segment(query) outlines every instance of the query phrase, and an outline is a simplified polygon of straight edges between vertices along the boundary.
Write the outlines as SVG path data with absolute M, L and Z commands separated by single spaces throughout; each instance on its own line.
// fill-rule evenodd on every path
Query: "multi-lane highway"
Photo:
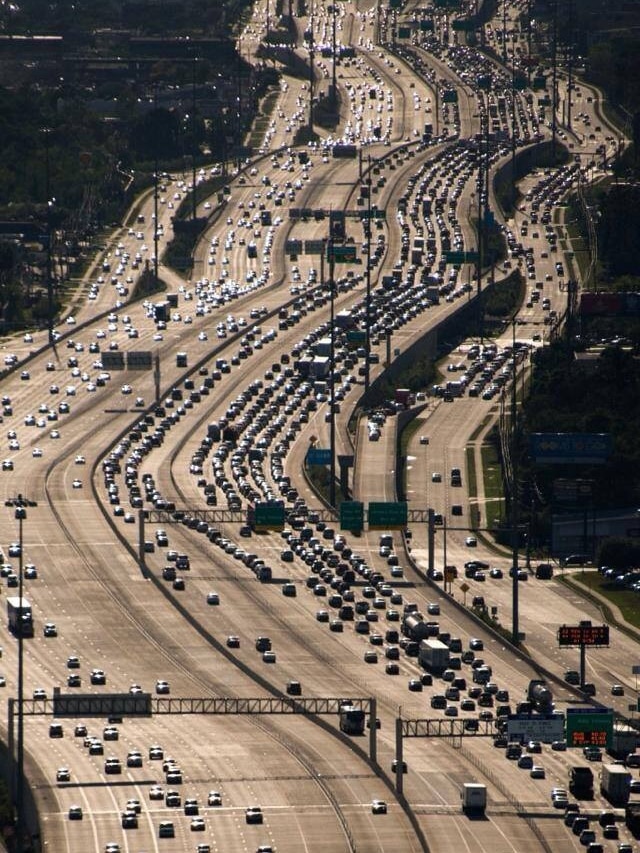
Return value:
M 446 252 L 474 250 L 478 202 L 495 208 L 478 179 L 479 162 L 499 164 L 517 148 L 550 137 L 533 97 L 512 87 L 513 70 L 458 42 L 457 32 L 438 20 L 434 36 L 378 43 L 396 13 L 362 0 L 333 8 L 317 2 L 295 23 L 300 36 L 313 28 L 314 39 L 295 48 L 304 61 L 315 42 L 316 89 L 331 85 L 333 26 L 339 48 L 354 48 L 336 64 L 340 123 L 311 146 L 292 147 L 294 134 L 308 119 L 310 84 L 284 74 L 260 151 L 230 175 L 226 193 L 199 203 L 211 222 L 195 250 L 191 277 L 182 279 L 160 261 L 159 273 L 178 302 L 161 321 L 152 301 L 130 301 L 138 273 L 172 235 L 172 216 L 193 187 L 173 175 L 139 202 L 95 261 L 48 347 L 46 332 L 3 341 L 9 371 L 3 380 L 3 498 L 28 497 L 21 557 L 13 508 L 0 517 L 6 593 L 15 595 L 19 568 L 33 613 L 34 637 L 24 639 L 26 773 L 40 819 L 42 844 L 54 851 L 363 851 L 567 851 L 581 848 L 548 795 L 552 786 L 567 787 L 567 766 L 587 763 L 583 755 L 543 746 L 530 763 L 510 761 L 492 737 L 404 738 L 403 794 L 396 793 L 397 719 L 461 720 L 466 732 L 491 730 L 498 706 L 515 708 L 541 669 L 552 677 L 557 711 L 584 699 L 561 680 L 577 654 L 557 649 L 556 627 L 600 614 L 556 581 L 523 580 L 520 601 L 526 655 L 487 631 L 467 605 L 478 594 L 509 624 L 511 558 L 470 543 L 471 495 L 468 446 L 496 420 L 511 377 L 513 327 L 490 349 L 471 339 L 454 348 L 440 367 L 457 387 L 452 399 L 430 393 L 407 446 L 406 492 L 412 509 L 433 508 L 449 521 L 447 565 L 486 558 L 504 577 L 468 577 L 466 593 L 428 577 L 426 525 L 412 525 L 408 537 L 382 530 L 345 533 L 314 488 L 305 459 L 308 448 L 330 446 L 332 379 L 336 451 L 355 457 L 346 482 L 354 499 L 392 501 L 396 495 L 397 416 L 392 406 L 358 410 L 364 389 L 366 348 L 348 332 L 368 332 L 372 382 L 383 373 L 388 350 L 400 358 L 446 318 L 461 311 L 473 296 L 473 267 L 448 264 Z M 516 333 L 523 355 L 549 341 L 551 312 L 561 323 L 569 271 L 555 210 L 587 166 L 582 157 L 560 168 L 529 175 L 519 185 L 522 201 L 505 227 L 508 252 L 495 277 L 520 266 L 527 284 Z M 152 695 L 151 716 L 110 721 L 101 715 L 54 719 L 47 714 L 56 688 L 65 693 Z M 611 646 L 588 655 L 589 676 L 603 701 L 623 712 L 629 699 L 606 695 L 614 681 L 632 690 L 633 643 L 613 630 Z M 444 678 L 424 672 L 402 619 L 413 604 L 450 643 L 453 665 Z M 337 707 L 340 699 L 377 700 L 376 760 L 369 759 L 369 727 L 357 738 L 339 731 Z M 256 533 L 246 520 L 256 502 L 284 500 L 288 518 L 283 530 Z M 487 820 L 470 822 L 460 809 L 461 784 L 480 781 L 488 787 Z M 575 96 L 594 131 L 588 148 L 619 139 L 593 111 L 597 95 L 583 86 Z M 330 260 L 305 251 L 307 240 L 355 248 L 358 263 L 335 263 L 331 309 Z M 240 37 L 243 50 L 253 57 L 273 11 L 263 1 Z M 1 668 L 7 697 L 16 697 L 17 641 L 6 632 Z M 160 372 L 116 369 L 111 353 L 152 352 Z M 311 715 L 283 713 L 275 699 L 334 699 Z M 325 358 L 332 310 L 342 318 L 333 336 L 334 373 Z M 482 690 L 475 676 L 479 657 L 490 667 L 490 688 Z M 385 214 L 369 224 L 357 214 L 372 205 Z M 356 158 L 335 157 L 334 145 L 356 148 Z M 451 468 L 461 469 L 462 486 L 450 484 Z M 219 171 L 201 170 L 198 181 Z

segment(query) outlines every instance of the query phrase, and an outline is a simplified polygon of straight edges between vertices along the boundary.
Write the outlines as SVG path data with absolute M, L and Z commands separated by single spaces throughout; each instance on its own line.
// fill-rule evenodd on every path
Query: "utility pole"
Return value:
M 573 75 L 573 0 L 568 0 L 568 35 L 567 40 L 568 44 L 567 67 L 568 74 L 567 117 L 567 126 L 570 131 L 572 128 L 572 117 L 571 119 L 572 105 Z
M 309 77 L 309 116 L 308 123 L 310 136 L 313 136 L 313 107 L 315 83 L 314 58 L 315 51 L 314 30 L 314 15 L 315 11 L 314 4 L 314 0 L 311 0 L 310 30 L 309 51 L 310 76 Z
M 554 164 L 556 157 L 557 135 L 557 111 L 558 103 L 557 74 L 558 70 L 557 65 L 557 0 L 554 0 L 553 7 L 552 32 L 552 157 Z
M 159 135 L 157 132 L 154 142 L 154 233 L 154 283 L 156 291 L 158 290 L 159 280 L 159 259 L 158 255 L 159 249 L 158 219 L 159 213 L 159 209 L 158 205 L 159 201 Z M 157 115 L 158 86 L 156 82 L 154 93 L 154 110 Z M 195 198 L 195 187 L 194 189 L 194 200 Z
M 370 331 L 371 321 L 371 192 L 372 188 L 371 171 L 371 159 L 369 155 L 369 163 L 367 173 L 367 195 L 368 201 L 366 225 L 366 298 L 365 304 L 366 340 L 365 347 L 366 353 L 365 376 L 365 396 L 368 392 L 370 387 L 370 369 L 371 335 Z
M 46 207 L 46 273 L 47 295 L 47 311 L 48 337 L 49 345 L 53 346 L 54 342 L 53 332 L 54 318 L 53 282 L 52 269 L 52 227 L 51 216 L 53 200 L 51 197 L 50 182 L 50 157 L 49 140 L 51 128 L 44 128 L 43 132 L 45 136 L 45 185 Z
M 333 0 L 332 7 L 332 97 L 331 99 L 334 109 L 337 105 L 337 72 L 336 67 L 337 61 L 336 54 L 337 48 L 336 37 L 337 15 L 337 9 L 336 0 Z
M 197 212 L 196 179 L 196 153 L 197 149 L 196 132 L 196 69 L 197 57 L 194 55 L 192 59 L 192 217 L 195 223 Z

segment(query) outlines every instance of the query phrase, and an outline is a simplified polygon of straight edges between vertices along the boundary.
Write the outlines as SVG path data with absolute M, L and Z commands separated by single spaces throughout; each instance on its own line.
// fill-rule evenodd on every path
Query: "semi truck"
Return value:
M 631 774 L 628 769 L 621 765 L 615 764 L 604 764 L 601 769 L 600 786 L 600 793 L 613 805 L 624 805 L 629 801 Z
M 450 658 L 450 650 L 444 643 L 436 639 L 424 639 L 420 642 L 419 651 L 419 663 L 426 669 L 435 674 L 440 674 L 448 667 Z
M 462 811 L 466 814 L 483 814 L 486 808 L 487 796 L 487 792 L 486 785 L 479 783 L 467 782 L 462 785 L 461 793 Z
M 31 606 L 27 599 L 15 596 L 7 598 L 7 606 L 8 628 L 15 636 L 32 637 L 34 633 L 33 619 Z
M 547 713 L 553 711 L 553 695 L 547 684 L 544 680 L 535 679 L 530 681 L 527 691 L 527 700 L 536 711 L 543 713 Z
M 593 773 L 590 767 L 584 766 L 573 766 L 569 768 L 569 791 L 578 799 L 593 799 L 594 786 Z

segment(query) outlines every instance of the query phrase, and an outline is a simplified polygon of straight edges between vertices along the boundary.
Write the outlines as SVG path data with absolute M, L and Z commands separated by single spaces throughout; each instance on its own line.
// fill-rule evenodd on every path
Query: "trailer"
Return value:
M 600 793 L 613 805 L 624 805 L 629 801 L 631 774 L 628 769 L 621 765 L 615 764 L 604 764 L 601 769 L 600 786 Z
M 25 597 L 12 596 L 7 598 L 7 606 L 8 628 L 15 636 L 32 637 L 34 633 L 33 619 L 31 605 Z
M 438 639 L 424 639 L 420 642 L 419 649 L 419 663 L 426 669 L 435 674 L 440 674 L 448 667 L 450 658 L 450 651 L 448 647 Z

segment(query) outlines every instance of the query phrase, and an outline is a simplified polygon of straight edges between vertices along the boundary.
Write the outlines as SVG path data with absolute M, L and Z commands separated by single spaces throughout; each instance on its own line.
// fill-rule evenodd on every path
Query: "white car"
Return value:
M 43 452 L 41 448 L 36 447 L 32 449 L 32 454 L 33 458 L 40 458 L 43 456 Z
M 82 465 L 86 464 L 86 460 L 84 455 L 78 454 L 75 458 L 75 464 Z
M 76 478 L 75 480 L 74 478 L 72 485 L 73 489 L 81 489 L 82 487 L 82 482 L 80 479 Z

